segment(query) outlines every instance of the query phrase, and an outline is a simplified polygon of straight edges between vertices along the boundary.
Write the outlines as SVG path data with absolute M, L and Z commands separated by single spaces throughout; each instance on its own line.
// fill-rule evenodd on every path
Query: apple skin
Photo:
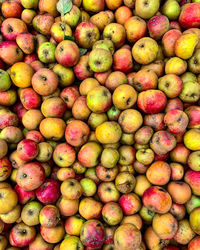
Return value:
M 47 205 L 43 207 L 40 212 L 39 219 L 41 225 L 47 227 L 54 227 L 59 223 L 60 219 L 60 215 L 59 211 L 57 207 L 53 205 Z
M 36 197 L 35 192 L 34 190 L 30 191 L 27 191 L 22 188 L 18 185 L 16 185 L 15 188 L 14 188 L 18 196 L 19 203 L 23 205 L 27 203 L 28 202 L 33 201 Z
M 104 241 L 104 228 L 101 222 L 97 220 L 87 220 L 83 225 L 81 231 L 81 240 L 84 246 L 85 245 L 87 247 L 98 248 L 102 246 Z
M 163 49 L 166 56 L 169 57 L 175 56 L 175 43 L 177 39 L 181 36 L 181 31 L 180 31 L 176 29 L 172 29 L 168 31 L 163 35 L 162 40 Z
M 34 159 L 37 155 L 39 151 L 37 143 L 33 141 L 28 139 L 23 139 L 25 140 L 20 141 L 17 147 L 17 152 L 19 153 L 19 157 L 23 160 L 26 161 L 30 161 Z
M 89 64 L 89 55 L 83 55 L 85 56 L 81 56 L 79 61 L 74 68 L 74 72 L 76 76 L 79 80 L 83 80 L 89 77 L 92 77 L 93 75 L 93 71 L 90 69 Z
M 147 24 L 150 36 L 151 37 L 156 40 L 159 40 L 169 29 L 169 21 L 167 17 L 163 15 L 159 15 L 152 17 L 148 22 Z
M 96 25 L 89 21 L 87 22 L 83 22 L 79 24 L 76 28 L 75 33 L 75 38 L 80 47 L 88 49 L 92 48 L 92 47 L 96 41 L 98 41 L 100 37 L 100 34 L 98 29 Z
M 27 246 L 35 239 L 36 235 L 36 229 L 33 227 L 27 226 L 23 222 L 16 224 L 11 230 L 9 234 L 9 240 L 12 246 L 20 247 L 24 247 Z
M 26 191 L 31 191 L 38 188 L 44 181 L 45 177 L 45 173 L 44 169 L 40 163 L 36 162 L 30 162 L 32 163 L 27 163 L 23 165 L 18 169 L 17 174 L 16 181 L 18 185 Z
M 138 107 L 144 112 L 147 113 L 152 113 L 152 114 L 161 112 L 165 107 L 167 103 L 167 99 L 165 95 L 162 91 L 158 90 L 147 90 L 140 93 L 139 92 L 137 103 Z
M 56 59 L 58 62 L 60 64 L 66 67 L 71 67 L 76 65 L 79 59 L 79 49 L 77 45 L 73 42 L 68 40 L 65 40 L 60 43 L 59 44 L 56 49 L 55 54 Z
M 7 18 L 20 18 L 22 10 L 22 7 L 20 3 L 16 1 L 10 1 L 6 0 L 8 1 L 3 2 L 1 7 L 1 11 L 4 17 Z
M 36 191 L 36 196 L 38 200 L 45 204 L 48 204 L 56 202 L 60 195 L 60 188 L 59 183 L 55 180 L 51 179 L 47 179 Z
M 163 214 L 167 213 L 170 209 L 172 204 L 172 200 L 171 197 L 167 191 L 159 186 L 152 186 L 145 190 L 145 191 L 142 197 L 143 205 L 147 207 L 150 211 L 156 212 L 162 214 Z
M 50 35 L 51 31 L 51 27 L 54 23 L 54 17 L 47 13 L 45 14 L 39 14 L 34 17 L 32 23 L 35 30 L 40 33 L 44 35 Z
M 188 3 L 190 4 L 185 4 L 182 8 L 179 18 L 179 22 L 182 27 L 187 29 L 190 28 L 199 28 L 200 26 L 200 3 Z
M 18 62 L 23 61 L 23 53 L 21 49 L 20 49 L 15 41 L 4 41 L 0 43 L 0 48 L 1 60 L 5 63 L 9 65 L 12 65 Z
M 191 105 L 193 106 L 189 106 L 185 111 L 186 115 L 187 114 L 189 118 L 189 123 L 188 128 L 200 128 L 200 108 L 199 106 Z
M 8 18 L 4 20 L 1 26 L 1 31 L 3 35 L 6 40 L 15 41 L 16 38 L 18 34 L 25 32 L 29 32 L 28 31 L 26 24 L 21 20 L 16 18 Z
M 132 71 L 133 69 L 133 61 L 132 57 L 131 52 L 130 50 L 121 48 L 122 49 L 117 50 L 114 54 L 113 59 L 113 67 L 115 71 L 121 71 L 125 73 L 128 73 Z

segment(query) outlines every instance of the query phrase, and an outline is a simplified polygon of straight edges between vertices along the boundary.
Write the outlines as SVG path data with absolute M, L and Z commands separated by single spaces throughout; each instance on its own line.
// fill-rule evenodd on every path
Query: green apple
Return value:
M 0 91 L 7 91 L 10 87 L 12 83 L 9 75 L 7 72 L 1 69 L 0 70 Z
M 111 68 L 113 59 L 111 54 L 108 50 L 97 48 L 99 49 L 96 49 L 92 50 L 89 56 L 89 65 L 91 69 L 95 72 L 103 72 L 107 71 Z
M 39 47 L 38 52 L 38 56 L 41 62 L 46 63 L 51 63 L 55 62 L 55 52 L 56 46 L 53 44 L 49 42 L 44 42 L 46 43 L 42 43 Z
M 97 188 L 95 182 L 92 180 L 88 178 L 84 178 L 82 179 L 81 179 L 80 183 L 83 191 L 83 195 L 88 197 L 89 196 L 93 196 L 96 192 Z
M 38 5 L 39 0 L 21 0 L 21 3 L 24 8 L 29 9 L 35 9 L 39 6 Z
M 175 20 L 179 17 L 180 11 L 180 6 L 176 0 L 167 0 L 163 6 L 162 9 L 162 13 L 166 16 L 171 20 Z
M 30 226 L 34 226 L 39 224 L 39 215 L 42 208 L 43 207 L 42 204 L 36 201 L 32 201 L 28 203 L 23 207 L 21 214 L 22 221 L 27 225 Z

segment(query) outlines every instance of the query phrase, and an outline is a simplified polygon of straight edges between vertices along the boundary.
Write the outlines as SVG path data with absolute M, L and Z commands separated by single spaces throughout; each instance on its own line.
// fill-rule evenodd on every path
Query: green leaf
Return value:
M 81 48 L 79 48 L 80 57 L 81 56 L 82 56 L 87 53 L 87 49 Z
M 73 36 L 69 36 L 65 35 L 64 38 L 64 40 L 69 40 L 75 42 L 75 38 Z
M 73 5 L 72 2 L 72 0 L 59 0 L 57 4 L 57 9 L 59 13 L 60 11 L 61 16 L 63 16 L 71 10 Z

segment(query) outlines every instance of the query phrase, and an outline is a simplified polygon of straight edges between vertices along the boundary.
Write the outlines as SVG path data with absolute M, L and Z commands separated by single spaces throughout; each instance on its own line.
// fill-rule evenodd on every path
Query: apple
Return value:
M 4 20 L 1 26 L 1 31 L 3 35 L 3 37 L 7 40 L 11 41 L 15 41 L 16 37 L 21 33 L 25 32 L 29 32 L 28 31 L 26 24 L 20 19 L 16 18 L 8 18 Z
M 55 54 L 56 60 L 62 65 L 66 67 L 71 67 L 76 65 L 79 60 L 79 50 L 77 44 L 73 42 L 68 40 L 65 40 L 58 44 L 57 48 L 56 46 Z
M 9 65 L 12 65 L 23 60 L 23 53 L 21 49 L 20 49 L 15 41 L 4 41 L 0 43 L 0 49 L 1 57 L 2 61 Z
M 40 187 L 36 189 L 36 196 L 39 201 L 45 204 L 54 203 L 58 199 L 60 195 L 59 184 L 56 180 L 50 179 L 46 179 Z
M 9 234 L 9 240 L 12 246 L 20 247 L 24 247 L 29 245 L 32 241 L 33 242 L 36 236 L 36 229 L 27 225 L 22 222 L 21 223 L 15 224 L 13 228 L 11 230 Z
M 171 20 L 176 20 L 179 16 L 181 10 L 179 5 L 177 1 L 173 0 L 167 0 L 162 7 L 161 11 L 163 11 L 161 12 Z
M 169 22 L 168 18 L 164 15 L 156 15 L 149 20 L 147 24 L 149 33 L 152 38 L 156 40 L 162 39 L 161 38 L 169 29 Z
M 17 151 L 19 155 L 20 158 L 25 161 L 30 161 L 32 160 L 37 156 L 38 152 L 38 147 L 37 143 L 33 141 L 28 139 L 23 139 L 25 140 L 20 141 L 17 147 Z
M 195 27 L 199 28 L 199 17 L 198 15 L 200 7 L 200 3 L 192 3 L 185 5 L 182 9 L 179 17 L 179 21 L 180 25 L 184 28 L 195 28 Z
M 27 163 L 21 166 L 17 171 L 16 181 L 19 186 L 26 191 L 31 191 L 36 189 L 44 182 L 45 178 L 45 173 L 44 169 L 40 163 L 36 162 L 30 162 L 32 163 Z
M 21 212 L 21 216 L 22 220 L 26 225 L 30 226 L 34 226 L 39 224 L 39 215 L 42 208 L 42 204 L 36 201 L 30 201 L 24 206 Z

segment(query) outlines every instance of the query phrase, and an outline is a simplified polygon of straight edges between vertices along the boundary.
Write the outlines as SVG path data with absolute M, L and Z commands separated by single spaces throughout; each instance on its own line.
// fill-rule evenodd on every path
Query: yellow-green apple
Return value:
M 175 45 L 175 52 L 176 56 L 186 60 L 190 58 L 193 54 L 196 46 L 199 40 L 198 36 L 196 34 L 192 33 L 190 34 L 183 34 L 176 40 Z
M 81 197 L 82 193 L 82 188 L 80 184 L 77 180 L 73 179 L 69 179 L 71 178 L 68 179 L 63 182 L 62 183 L 60 187 L 61 193 L 63 196 L 64 197 L 67 199 L 73 200 L 78 199 Z
M 196 49 L 193 55 L 189 60 L 188 63 L 188 67 L 191 72 L 195 74 L 199 74 L 200 72 L 200 66 L 199 62 L 200 58 L 200 49 Z
M 134 45 L 132 49 L 132 54 L 135 61 L 141 64 L 148 64 L 155 60 L 157 56 L 158 52 L 158 45 L 156 41 L 149 37 L 144 37 L 140 39 L 134 44 Z
M 38 56 L 41 62 L 46 63 L 51 63 L 55 62 L 55 51 L 56 47 L 53 43 L 49 42 L 44 42 L 46 43 L 41 44 L 38 49 Z
M 79 237 L 75 236 L 69 236 L 65 238 L 61 243 L 59 247 L 60 250 L 61 250 L 72 248 L 70 249 L 75 250 L 77 248 L 81 250 L 84 250 L 84 247 Z
M 158 0 L 146 0 L 148 1 L 137 0 L 135 3 L 135 9 L 136 15 L 137 15 L 142 18 L 147 19 L 148 19 L 154 16 L 158 10 L 160 5 L 160 1 Z
M 181 78 L 175 74 L 166 74 L 166 75 L 160 78 L 159 79 L 158 84 L 158 88 L 165 93 L 167 97 L 171 98 L 175 98 L 175 97 L 179 96 L 183 88 L 183 82 Z
M 63 22 L 71 27 L 72 27 L 72 28 L 77 26 L 80 20 L 81 14 L 81 12 L 79 8 L 75 5 L 73 5 L 70 11 L 66 13 L 62 18 L 61 16 L 61 19 Z
M 105 203 L 113 201 L 116 202 L 119 200 L 120 196 L 120 194 L 115 185 L 113 182 L 102 182 L 98 187 L 97 193 L 99 198 L 100 198 L 101 201 Z
M 38 5 L 39 0 L 21 0 L 21 3 L 24 8 L 29 9 L 35 9 L 39 6 Z
M 21 212 L 21 216 L 22 220 L 26 225 L 30 226 L 34 226 L 39 224 L 39 215 L 42 208 L 43 207 L 42 204 L 36 201 L 30 201 L 24 206 Z
M 104 10 L 105 6 L 105 0 L 101 0 L 97 2 L 98 1 L 92 0 L 83 0 L 82 5 L 83 3 L 83 8 L 88 12 L 99 12 Z
M 162 13 L 170 19 L 168 20 L 176 20 L 179 16 L 181 10 L 178 1 L 174 0 L 167 0 L 163 5 L 161 9 Z
M 28 25 L 30 25 L 31 24 L 33 19 L 37 14 L 35 11 L 36 10 L 30 9 L 24 9 L 21 14 L 21 19 Z
M 116 23 L 111 23 L 106 26 L 103 31 L 103 38 L 106 39 L 110 39 L 113 43 L 116 48 L 120 48 L 125 42 L 126 36 L 126 32 L 124 26 L 120 24 Z
M 95 112 L 96 113 L 103 113 L 107 111 L 111 106 L 112 104 L 112 100 L 110 91 L 105 87 L 103 86 L 99 86 L 89 91 L 87 95 L 87 105 L 91 111 Z
M 110 51 L 103 49 L 100 48 L 92 50 L 89 56 L 89 62 L 88 62 L 90 67 L 92 71 L 97 72 L 103 72 L 107 71 L 111 68 L 113 60 L 112 57 L 112 53 L 111 55 Z
M 76 216 L 71 216 L 66 219 L 65 224 L 65 230 L 67 234 L 72 235 L 79 236 L 80 234 L 81 229 L 83 224 L 85 221 L 80 215 L 74 215 Z
M 97 26 L 99 30 L 99 31 L 103 31 L 106 26 L 111 23 L 111 19 L 109 15 L 106 11 L 102 11 L 94 15 L 90 18 L 90 22 L 91 22 Z
M 51 27 L 51 35 L 55 40 L 58 44 L 59 43 L 64 40 L 64 37 L 67 36 L 72 36 L 72 31 L 69 25 L 64 22 L 58 21 L 60 22 L 55 22 Z
M 200 200 L 198 196 L 194 195 L 192 195 L 190 199 L 185 205 L 188 213 L 190 214 L 194 208 L 199 207 L 200 203 Z
M 193 103 L 198 101 L 200 97 L 200 84 L 199 86 L 198 82 L 194 81 L 188 81 L 190 82 L 185 82 L 183 86 L 183 88 L 179 96 L 180 98 L 183 102 Z

